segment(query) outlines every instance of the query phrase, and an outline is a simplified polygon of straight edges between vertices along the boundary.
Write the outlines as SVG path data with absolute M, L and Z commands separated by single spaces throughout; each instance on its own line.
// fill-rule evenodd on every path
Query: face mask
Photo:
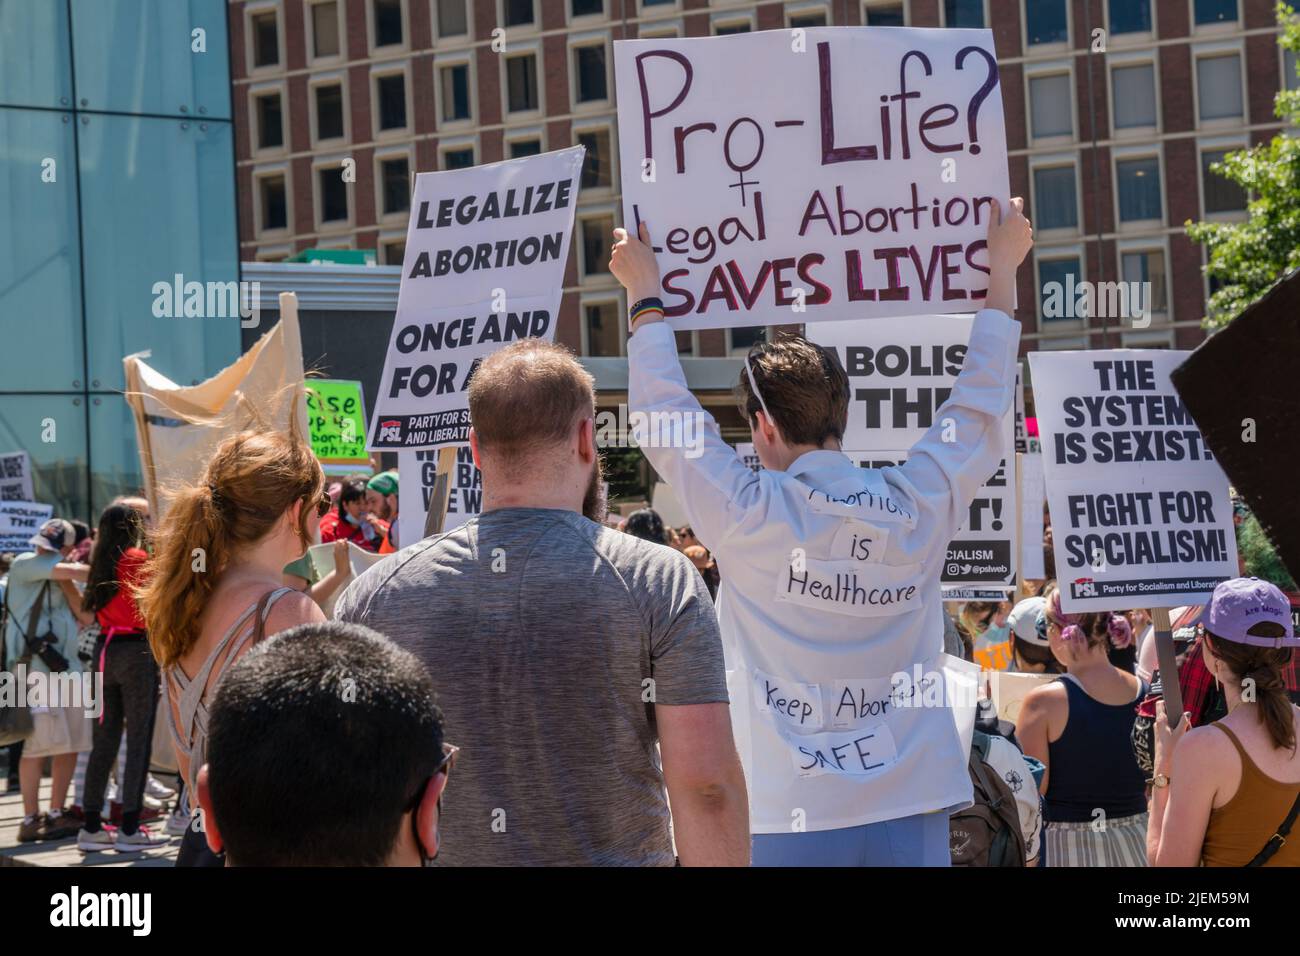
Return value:
M 982 639 L 990 644 L 1004 643 L 1010 638 L 1010 628 L 1008 623 L 1000 626 L 992 625 L 981 635 Z
M 360 526 L 360 520 L 349 513 L 345 513 L 344 518 L 346 522 L 354 526 Z

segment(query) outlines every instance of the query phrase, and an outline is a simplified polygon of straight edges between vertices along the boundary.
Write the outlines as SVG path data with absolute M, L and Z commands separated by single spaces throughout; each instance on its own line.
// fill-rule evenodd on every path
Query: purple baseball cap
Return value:
M 1270 583 L 1254 577 L 1225 580 L 1217 585 L 1200 621 L 1211 635 L 1238 643 L 1271 648 L 1300 647 L 1300 637 L 1293 636 L 1290 602 L 1280 589 Z M 1280 624 L 1285 630 L 1287 637 L 1273 638 L 1247 634 L 1250 628 L 1264 621 Z

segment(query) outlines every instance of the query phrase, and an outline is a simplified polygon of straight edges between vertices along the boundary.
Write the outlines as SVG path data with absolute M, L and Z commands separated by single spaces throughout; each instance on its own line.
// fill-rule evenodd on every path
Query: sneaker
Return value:
M 162 800 L 145 793 L 142 797 L 143 808 L 161 810 L 165 808 L 165 804 Z
M 83 828 L 78 832 L 77 849 L 84 853 L 99 852 L 108 850 L 113 848 L 115 844 L 115 832 L 104 828 L 93 833 Z
M 174 789 L 169 787 L 159 781 L 151 775 L 147 775 L 145 793 L 149 796 L 160 801 L 165 801 L 175 797 L 178 792 Z
M 183 836 L 189 828 L 190 824 L 190 815 L 182 809 L 178 808 L 168 816 L 163 828 L 164 832 L 172 836 Z
M 170 842 L 167 838 L 160 836 L 154 836 L 147 827 L 142 825 L 132 834 L 118 833 L 116 839 L 116 848 L 119 853 L 139 852 L 145 849 L 163 846 Z
M 40 840 L 55 841 L 75 836 L 82 827 L 82 821 L 76 819 L 61 809 L 56 815 L 47 815 L 45 825 L 41 833 Z
M 18 839 L 20 843 L 26 843 L 35 842 L 40 839 L 46 818 L 44 814 L 38 813 L 33 816 L 24 818 L 21 822 L 18 833 Z

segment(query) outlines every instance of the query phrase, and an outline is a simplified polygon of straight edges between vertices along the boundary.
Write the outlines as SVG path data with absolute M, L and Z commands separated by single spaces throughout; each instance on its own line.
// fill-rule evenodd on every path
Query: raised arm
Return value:
M 629 342 L 629 411 L 642 414 L 650 432 L 650 440 L 641 447 L 644 454 L 674 490 L 701 542 L 715 550 L 733 522 L 730 518 L 751 510 L 761 498 L 761 480 L 722 438 L 715 420 L 705 411 L 688 388 L 677 353 L 674 330 L 664 322 L 662 312 L 649 312 L 632 324 Z M 628 292 L 629 306 L 660 295 L 659 273 L 646 223 L 641 223 L 639 239 L 618 228 L 609 267 Z M 665 435 L 672 437 L 666 447 L 657 443 Z

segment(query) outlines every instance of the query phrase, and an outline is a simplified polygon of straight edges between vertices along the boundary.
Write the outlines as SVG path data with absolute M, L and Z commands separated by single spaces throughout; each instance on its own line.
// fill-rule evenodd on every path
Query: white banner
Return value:
M 1003 108 L 992 32 L 988 30 L 837 27 L 770 31 L 710 38 L 615 41 L 615 59 L 624 222 L 630 232 L 647 222 L 661 269 L 667 318 L 676 329 L 713 328 L 973 310 L 986 293 L 988 202 L 1010 199 Z
M 509 342 L 528 337 L 554 339 L 585 148 L 574 148 L 461 170 L 417 175 L 397 309 L 368 441 L 369 450 L 427 449 L 468 441 L 469 420 L 466 390 L 479 361 Z
M 53 515 L 53 505 L 26 501 L 0 500 L 0 552 L 22 553 L 33 550 L 29 541 Z
M 1168 377 L 1189 353 L 1164 350 L 1115 350 L 1078 352 L 1038 352 L 1029 354 L 1041 438 L 1057 575 L 1067 613 L 1202 604 L 1219 581 L 1238 575 L 1234 526 L 1227 481 Z
M 972 324 L 972 316 L 919 316 L 863 322 L 820 323 L 807 329 L 809 339 L 836 350 L 850 380 L 850 404 L 844 449 L 861 467 L 880 468 L 899 464 L 907 459 L 908 451 L 936 421 L 936 413 L 948 397 L 964 362 Z M 1014 425 L 1013 412 L 1010 408 L 1003 422 L 1004 459 L 970 504 L 967 520 L 949 545 L 940 584 L 946 589 L 1003 588 L 1014 586 L 1016 575 L 1015 547 L 1017 519 L 1012 450 Z
M 30 457 L 26 450 L 0 454 L 0 502 L 30 502 L 34 496 L 32 484 L 32 473 Z
M 1036 452 L 1026 452 L 1020 456 L 1021 506 L 1021 576 L 1028 580 L 1042 580 L 1046 577 L 1043 545 L 1044 531 L 1044 509 L 1046 497 L 1042 455 Z
M 403 451 L 398 453 L 399 473 L 399 485 L 401 492 L 399 519 L 399 539 L 405 546 L 423 539 L 429 505 L 437 476 L 437 451 Z M 457 447 L 455 470 L 448 500 L 448 509 L 442 531 L 451 531 L 463 525 L 468 519 L 481 513 L 482 505 L 482 488 L 481 473 L 474 464 L 469 445 Z

